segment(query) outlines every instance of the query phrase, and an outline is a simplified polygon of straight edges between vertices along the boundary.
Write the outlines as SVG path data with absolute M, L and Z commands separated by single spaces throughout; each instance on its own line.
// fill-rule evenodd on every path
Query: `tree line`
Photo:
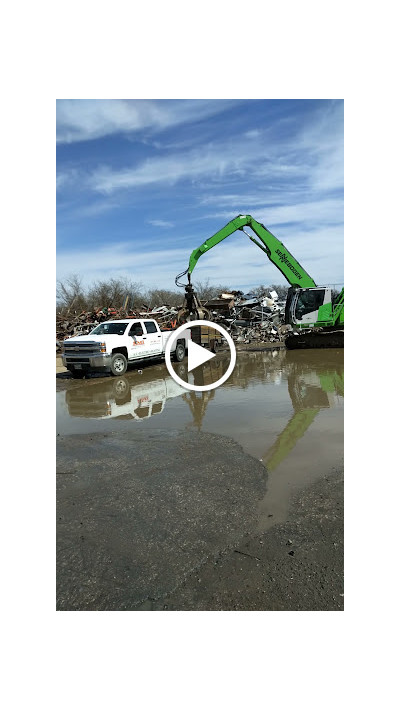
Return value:
M 77 313 L 112 307 L 119 309 L 134 310 L 151 309 L 164 304 L 174 307 L 180 307 L 184 300 L 184 289 L 173 290 L 154 288 L 147 288 L 140 282 L 133 281 L 128 278 L 114 278 L 96 281 L 92 285 L 85 287 L 81 277 L 76 273 L 64 279 L 57 281 L 57 313 L 68 312 Z M 194 283 L 194 287 L 200 300 L 204 302 L 210 299 L 218 297 L 220 293 L 231 292 L 230 286 L 222 285 L 211 285 L 208 279 Z M 274 289 L 278 294 L 279 299 L 286 299 L 287 287 L 279 285 L 260 286 L 250 292 L 259 298 L 270 293 Z
M 125 308 L 127 310 L 141 310 L 145 307 L 150 309 L 165 304 L 174 307 L 181 307 L 184 300 L 184 289 L 171 290 L 158 288 L 147 288 L 140 282 L 133 281 L 128 278 L 113 278 L 98 281 L 87 287 L 83 286 L 82 279 L 79 275 L 75 274 L 57 282 L 57 312 L 68 312 L 79 313 L 83 311 L 92 311 L 102 308 L 113 307 L 117 309 Z M 211 286 L 208 280 L 194 285 L 201 301 L 217 297 L 222 292 L 230 289 L 222 285 Z
M 173 307 L 181 307 L 184 300 L 184 289 L 169 290 L 167 289 L 147 288 L 140 282 L 133 281 L 128 278 L 113 278 L 98 281 L 87 287 L 83 286 L 82 279 L 79 275 L 75 274 L 57 282 L 57 312 L 62 313 L 66 312 L 79 313 L 83 311 L 92 311 L 102 308 L 113 307 L 117 309 L 136 310 L 151 309 L 164 304 Z M 217 298 L 221 292 L 231 292 L 231 287 L 224 285 L 211 285 L 208 279 L 194 283 L 194 287 L 200 300 L 203 302 L 213 298 Z M 278 294 L 278 299 L 284 301 L 289 287 L 273 284 L 271 285 L 260 285 L 250 291 L 258 298 L 269 295 L 272 290 Z M 340 293 L 334 289 L 332 295 L 334 299 Z

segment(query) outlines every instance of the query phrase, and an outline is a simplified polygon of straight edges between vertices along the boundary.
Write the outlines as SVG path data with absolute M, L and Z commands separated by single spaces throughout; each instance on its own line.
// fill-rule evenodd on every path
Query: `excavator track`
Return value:
M 286 337 L 285 342 L 286 347 L 290 350 L 299 349 L 324 348 L 344 348 L 344 329 L 330 328 L 325 329 L 318 329 L 306 333 L 294 334 L 290 334 Z

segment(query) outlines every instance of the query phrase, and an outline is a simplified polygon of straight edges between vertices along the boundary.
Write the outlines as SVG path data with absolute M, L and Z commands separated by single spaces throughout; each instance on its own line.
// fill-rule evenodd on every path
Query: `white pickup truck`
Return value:
M 161 331 L 156 321 L 152 319 L 123 319 L 103 322 L 86 335 L 72 337 L 65 340 L 62 347 L 62 357 L 63 365 L 70 371 L 74 378 L 82 378 L 85 373 L 92 371 L 105 371 L 117 376 L 125 373 L 129 364 L 138 361 L 150 360 L 154 358 L 160 358 L 164 356 L 166 343 L 174 331 Z M 183 360 L 191 334 L 189 329 L 183 332 L 171 349 L 171 356 L 178 362 Z

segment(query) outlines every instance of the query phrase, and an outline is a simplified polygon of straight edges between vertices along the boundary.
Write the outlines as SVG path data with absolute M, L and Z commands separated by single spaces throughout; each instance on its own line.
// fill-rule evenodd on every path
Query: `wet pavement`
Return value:
M 343 381 L 343 350 L 240 352 L 232 376 L 218 389 L 203 393 L 184 391 L 169 375 L 163 363 L 130 370 L 122 377 L 96 375 L 76 382 L 65 372 L 57 372 L 58 494 L 58 609 L 342 609 L 342 573 L 336 559 L 342 555 Z M 226 355 L 219 354 L 188 377 L 199 386 L 217 380 L 227 367 Z M 289 576 L 287 540 L 290 526 L 296 526 L 298 549 L 292 552 Z M 302 553 L 304 581 L 293 584 Z M 245 568 L 240 594 L 232 592 Z M 185 362 L 175 366 L 181 378 L 186 376 Z M 320 599 L 315 591 L 320 587 L 331 591 Z M 218 562 L 224 561 L 227 573 L 221 577 Z M 247 569 L 250 560 L 255 565 L 251 575 Z M 325 496 L 327 508 L 320 510 Z M 326 534 L 331 524 L 335 533 Z

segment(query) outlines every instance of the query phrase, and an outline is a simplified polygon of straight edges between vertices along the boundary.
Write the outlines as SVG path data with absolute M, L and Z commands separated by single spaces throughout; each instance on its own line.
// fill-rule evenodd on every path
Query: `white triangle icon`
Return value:
M 195 343 L 191 340 L 188 340 L 188 372 L 189 372 L 206 362 L 215 357 L 215 353 L 209 351 Z

